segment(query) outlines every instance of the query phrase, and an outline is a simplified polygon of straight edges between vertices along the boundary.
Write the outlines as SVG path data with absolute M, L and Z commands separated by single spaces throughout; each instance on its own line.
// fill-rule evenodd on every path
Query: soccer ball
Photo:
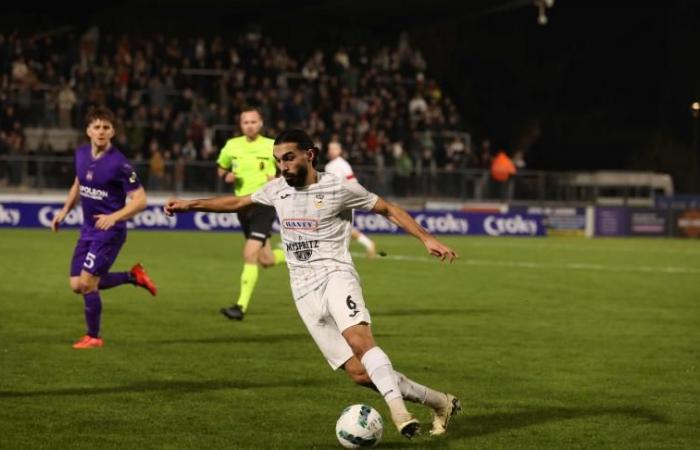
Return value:
M 343 447 L 352 449 L 356 448 L 373 446 L 380 442 L 383 432 L 383 421 L 381 416 L 378 411 L 367 405 L 359 404 L 355 404 L 344 409 L 339 418 L 336 424 L 336 436 Z

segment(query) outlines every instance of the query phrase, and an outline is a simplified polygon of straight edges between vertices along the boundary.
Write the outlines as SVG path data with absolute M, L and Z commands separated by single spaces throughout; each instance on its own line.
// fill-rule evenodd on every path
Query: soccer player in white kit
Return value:
M 342 156 L 343 150 L 339 142 L 334 141 L 329 143 L 327 153 L 329 162 L 324 166 L 324 171 L 333 174 L 342 179 L 350 181 L 358 181 L 351 166 Z M 351 229 L 351 236 L 366 249 L 367 255 L 370 259 L 376 257 L 376 246 L 372 240 L 353 226 Z
M 348 247 L 352 222 L 352 209 L 356 208 L 381 214 L 421 241 L 431 255 L 452 262 L 458 255 L 417 224 L 406 211 L 368 191 L 358 183 L 341 179 L 331 174 L 316 171 L 315 166 L 318 151 L 308 135 L 303 130 L 289 130 L 280 134 L 274 142 L 273 153 L 283 176 L 269 182 L 253 194 L 241 197 L 227 196 L 195 200 L 170 199 L 163 208 L 167 214 L 196 211 L 235 212 L 254 203 L 275 206 L 281 225 L 281 235 L 286 253 L 293 296 L 299 313 L 315 342 L 333 369 L 343 368 L 355 383 L 377 390 L 384 398 L 390 410 L 392 420 L 401 434 L 410 438 L 419 432 L 419 423 L 405 407 L 404 399 L 429 406 L 433 411 L 432 435 L 444 434 L 452 416 L 462 408 L 455 396 L 420 385 L 394 369 L 389 358 L 375 342 L 370 328 L 371 318 L 365 304 L 358 274 L 354 267 Z

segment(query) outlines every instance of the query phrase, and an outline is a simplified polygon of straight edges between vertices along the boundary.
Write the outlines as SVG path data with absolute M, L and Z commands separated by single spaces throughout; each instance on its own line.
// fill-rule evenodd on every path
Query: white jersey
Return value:
M 352 209 L 357 208 L 369 212 L 377 202 L 378 196 L 368 191 L 357 182 L 350 182 L 328 173 L 318 172 L 318 182 L 303 188 L 291 188 L 282 177 L 271 180 L 252 195 L 253 202 L 275 207 L 280 222 L 281 236 L 286 253 L 291 285 L 294 297 L 298 300 L 327 280 L 329 274 L 336 271 L 350 272 L 357 276 L 349 250 L 349 244 L 352 221 Z
M 332 160 L 327 163 L 324 169 L 325 172 L 333 174 L 342 179 L 351 180 L 356 180 L 354 173 L 350 165 L 344 158 L 339 156 Z

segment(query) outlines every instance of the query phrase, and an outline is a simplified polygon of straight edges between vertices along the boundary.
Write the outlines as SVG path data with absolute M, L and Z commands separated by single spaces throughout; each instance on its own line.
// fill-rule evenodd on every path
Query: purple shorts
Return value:
M 125 240 L 120 240 L 111 242 L 95 240 L 85 240 L 81 239 L 77 242 L 71 262 L 70 277 L 79 276 L 82 270 L 100 277 L 106 275 L 116 259 Z

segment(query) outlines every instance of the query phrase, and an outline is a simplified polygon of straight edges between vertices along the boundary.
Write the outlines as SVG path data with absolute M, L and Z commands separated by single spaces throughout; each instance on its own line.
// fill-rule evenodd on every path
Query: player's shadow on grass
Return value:
M 646 408 L 631 407 L 548 407 L 512 412 L 504 412 L 476 415 L 461 415 L 456 417 L 451 425 L 448 437 L 458 438 L 485 435 L 499 432 L 505 430 L 521 428 L 552 422 L 588 417 L 613 415 L 622 416 L 654 423 L 666 423 L 667 419 L 662 415 Z
M 124 394 L 151 392 L 161 392 L 167 394 L 188 394 L 222 390 L 236 389 L 241 390 L 286 387 L 292 387 L 296 388 L 328 384 L 331 380 L 308 379 L 295 379 L 281 380 L 274 382 L 266 382 L 246 380 L 211 380 L 201 381 L 179 380 L 157 380 L 138 382 L 121 386 L 61 388 L 57 389 L 42 389 L 31 391 L 0 391 L 0 399 L 7 398 L 18 398 L 52 396 L 70 396 Z
M 448 447 L 448 441 L 497 433 L 502 431 L 527 427 L 547 423 L 595 416 L 620 415 L 649 422 L 660 423 L 667 423 L 667 418 L 649 409 L 636 407 L 604 407 L 598 408 L 550 407 L 511 412 L 504 412 L 476 415 L 457 415 L 450 424 L 448 432 L 444 437 L 432 438 L 421 437 L 414 441 L 406 442 L 384 442 L 380 445 L 384 448 L 409 448 L 413 447 L 426 448 L 443 448 Z M 425 422 L 423 434 L 427 434 L 430 428 L 430 424 Z
M 373 317 L 378 316 L 412 316 L 417 318 L 423 316 L 433 316 L 478 315 L 491 312 L 488 310 L 480 309 L 458 308 L 410 308 L 408 309 L 376 310 L 372 310 L 371 314 Z
M 206 337 L 198 338 L 162 340 L 149 341 L 160 344 L 211 344 L 224 343 L 228 344 L 243 343 L 277 343 L 301 340 L 310 340 L 309 334 L 298 333 L 296 334 L 272 334 L 268 335 L 260 334 L 233 335 Z

